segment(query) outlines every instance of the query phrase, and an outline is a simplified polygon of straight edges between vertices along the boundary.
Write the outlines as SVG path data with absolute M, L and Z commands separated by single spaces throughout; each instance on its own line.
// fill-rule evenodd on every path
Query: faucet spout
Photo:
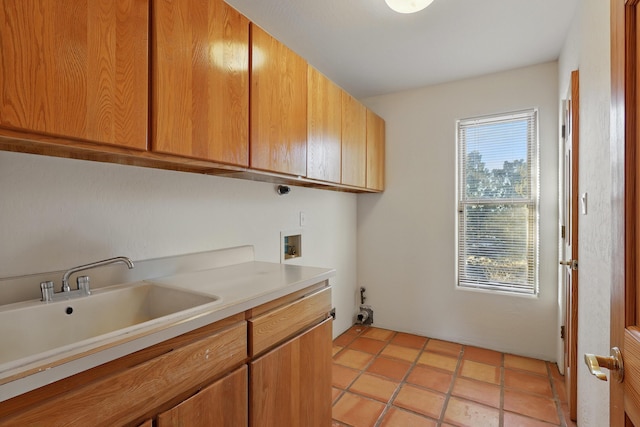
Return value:
M 121 262 L 126 264 L 130 270 L 135 267 L 133 263 L 128 257 L 120 256 L 79 266 L 70 269 L 65 272 L 62 279 L 62 292 L 70 292 L 69 279 L 72 274 L 82 271 L 97 267 Z

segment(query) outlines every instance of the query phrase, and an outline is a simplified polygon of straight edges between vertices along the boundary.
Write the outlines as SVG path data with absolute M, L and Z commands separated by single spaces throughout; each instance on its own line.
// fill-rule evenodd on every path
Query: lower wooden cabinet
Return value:
M 172 339 L 9 400 L 0 404 L 0 426 L 60 426 L 203 427 L 216 426 L 240 427 L 249 425 L 253 427 L 286 426 L 325 427 L 331 425 L 331 372 L 332 324 L 328 314 L 331 303 L 331 289 L 325 281 Z M 252 343 L 249 353 L 248 341 Z
M 255 427 L 286 426 L 325 427 L 331 425 L 331 352 L 332 320 L 328 319 L 253 361 L 250 366 L 250 426 Z
M 208 427 L 212 426 L 223 427 L 237 427 L 248 426 L 248 400 L 247 396 L 248 378 L 248 367 L 244 365 L 232 373 L 208 386 L 193 396 L 171 409 L 158 415 L 156 427 Z
M 245 315 L 240 314 L 149 348 L 33 391 L 26 395 L 3 402 L 0 406 L 0 425 L 4 427 L 11 426 L 137 426 L 182 401 L 221 376 L 245 364 L 247 356 L 247 330 L 245 321 L 234 323 Z M 246 397 L 246 386 L 243 390 Z

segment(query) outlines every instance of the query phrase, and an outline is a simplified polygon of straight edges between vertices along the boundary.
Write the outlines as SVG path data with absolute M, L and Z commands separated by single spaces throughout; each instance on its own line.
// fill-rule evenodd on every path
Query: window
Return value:
M 538 294 L 538 162 L 537 109 L 461 120 L 457 124 L 458 162 L 458 286 L 523 294 Z

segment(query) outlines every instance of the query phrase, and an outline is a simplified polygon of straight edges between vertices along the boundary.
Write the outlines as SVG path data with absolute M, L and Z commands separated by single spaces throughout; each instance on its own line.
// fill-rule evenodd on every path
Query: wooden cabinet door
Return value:
M 79 1 L 75 0 L 2 0 L 0 8 L 0 127 L 145 150 L 147 146 L 148 110 L 148 51 L 149 7 L 148 0 Z
M 249 69 L 249 22 L 245 17 L 221 0 L 157 0 L 152 8 L 154 23 L 152 81 L 152 147 L 154 151 L 243 166 L 248 166 Z
M 342 184 L 366 188 L 366 151 L 367 147 L 366 140 L 366 108 L 349 94 L 343 91 L 342 94 Z
M 307 160 L 307 177 L 330 182 L 341 183 L 341 125 L 342 121 L 341 110 L 341 89 L 318 71 L 309 65 L 308 70 L 308 107 Z
M 376 190 L 384 191 L 385 143 L 385 123 L 383 119 L 371 111 L 367 109 L 366 158 L 367 158 L 366 181 L 366 188 Z
M 131 359 L 124 358 L 115 362 L 124 368 L 106 375 L 100 373 L 100 368 L 96 368 L 98 376 L 94 378 L 88 374 L 86 383 L 80 384 L 76 383 L 70 388 L 55 383 L 50 386 L 60 391 L 52 397 L 2 417 L 0 423 L 3 427 L 42 426 L 48 425 L 71 426 L 112 426 L 129 425 L 139 419 L 146 419 L 151 410 L 181 394 L 190 392 L 211 378 L 221 375 L 245 362 L 247 354 L 247 323 L 243 321 L 193 341 L 192 338 L 200 335 L 185 335 L 186 344 L 180 337 L 169 341 L 177 344 L 168 347 L 162 343 L 157 346 L 165 351 L 162 355 L 130 366 Z
M 331 425 L 331 351 L 332 345 L 331 336 L 332 332 L 331 318 L 304 333 L 252 362 L 250 369 L 250 426 L 255 427 L 286 426 L 325 427 Z
M 227 376 L 215 382 L 175 407 L 157 416 L 157 427 L 181 427 L 185 426 L 194 427 L 235 427 L 248 426 L 248 381 L 247 366 L 243 366 Z
M 306 176 L 307 114 L 307 65 L 306 61 L 256 25 L 251 24 L 251 79 L 250 140 L 250 166 L 255 169 L 301 176 Z

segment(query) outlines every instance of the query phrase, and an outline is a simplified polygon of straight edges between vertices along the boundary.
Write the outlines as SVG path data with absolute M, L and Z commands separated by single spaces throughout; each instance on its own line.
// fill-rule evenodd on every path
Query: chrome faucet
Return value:
M 42 297 L 42 301 L 51 301 L 57 298 L 69 298 L 75 296 L 85 296 L 91 294 L 89 276 L 81 276 L 77 278 L 77 290 L 71 290 L 69 283 L 69 279 L 72 274 L 82 271 L 97 267 L 120 262 L 125 263 L 129 269 L 135 268 L 133 262 L 127 257 L 120 256 L 72 268 L 66 271 L 62 278 L 62 285 L 61 292 L 57 293 L 54 292 L 54 283 L 50 281 L 40 283 Z

